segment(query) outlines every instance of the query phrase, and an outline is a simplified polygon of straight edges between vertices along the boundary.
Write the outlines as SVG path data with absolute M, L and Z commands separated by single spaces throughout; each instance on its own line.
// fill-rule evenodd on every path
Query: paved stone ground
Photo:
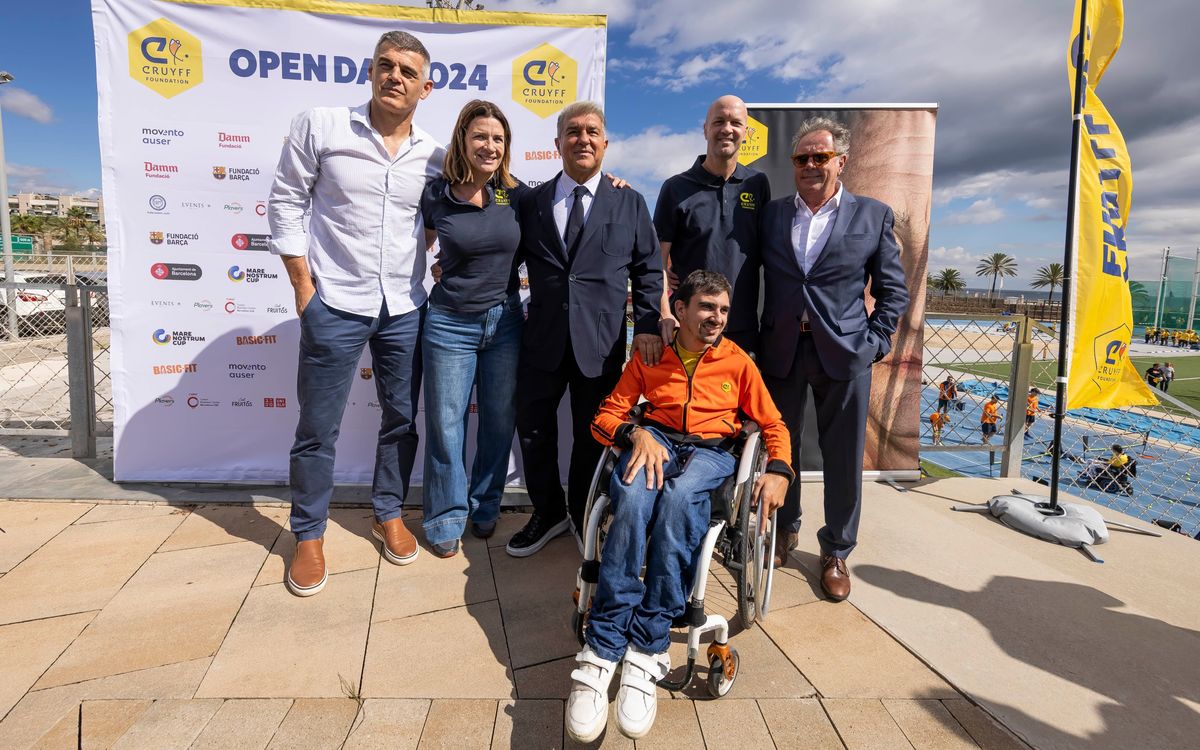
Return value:
M 426 550 L 413 565 L 401 568 L 382 562 L 369 532 L 370 510 L 335 508 L 325 541 L 331 577 L 324 593 L 306 600 L 289 595 L 281 582 L 293 546 L 284 507 L 149 505 L 0 501 L 0 745 L 4 748 L 386 748 L 564 747 L 563 711 L 576 644 L 568 623 L 578 550 L 564 537 L 526 561 L 508 558 L 501 545 L 526 517 L 507 512 L 493 541 L 467 540 L 463 555 L 440 561 Z M 765 625 L 744 631 L 736 619 L 731 577 L 718 568 L 709 589 L 709 608 L 731 617 L 742 672 L 727 698 L 708 701 L 702 674 L 680 695 L 660 694 L 659 718 L 640 748 L 1021 748 L 1025 746 L 854 607 L 820 600 L 803 554 L 777 576 L 773 612 Z M 633 747 L 612 725 L 597 747 Z M 675 665 L 684 662 L 682 634 L 672 648 Z M 420 538 L 418 518 L 407 519 Z

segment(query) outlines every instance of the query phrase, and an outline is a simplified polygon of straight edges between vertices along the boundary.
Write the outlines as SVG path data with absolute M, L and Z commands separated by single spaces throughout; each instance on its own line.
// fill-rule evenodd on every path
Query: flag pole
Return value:
M 1038 508 L 1048 515 L 1062 515 L 1058 500 L 1062 441 L 1062 427 L 1066 409 L 1066 389 L 1069 369 L 1070 341 L 1069 329 L 1071 309 L 1074 303 L 1072 276 L 1078 241 L 1077 210 L 1079 198 L 1079 176 L 1083 104 L 1086 96 L 1086 83 L 1084 73 L 1087 10 L 1088 0 L 1081 0 L 1075 54 L 1075 81 L 1072 120 L 1072 137 L 1064 261 L 1064 290 L 1071 289 L 1070 304 L 1062 304 L 1059 331 L 1059 345 L 1053 439 L 1051 446 L 1052 462 L 1049 503 L 1037 503 Z

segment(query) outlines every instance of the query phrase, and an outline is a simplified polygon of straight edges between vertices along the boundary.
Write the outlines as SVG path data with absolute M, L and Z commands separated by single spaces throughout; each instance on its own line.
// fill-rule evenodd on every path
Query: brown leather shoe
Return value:
M 374 522 L 372 528 L 372 535 L 381 542 L 383 556 L 390 562 L 396 565 L 406 565 L 414 561 L 417 557 L 419 550 L 416 538 L 406 527 L 400 517 L 382 523 Z
M 821 555 L 821 562 L 822 567 L 821 588 L 829 599 L 835 601 L 844 601 L 850 593 L 851 581 L 846 564 L 844 559 L 831 555 Z
M 295 554 L 286 576 L 286 585 L 290 592 L 299 597 L 307 597 L 320 593 L 326 582 L 328 573 L 323 554 L 323 537 L 314 540 L 298 541 Z
M 783 568 L 789 558 L 789 553 L 798 548 L 799 532 L 781 532 L 776 534 L 774 557 L 774 566 L 777 568 Z

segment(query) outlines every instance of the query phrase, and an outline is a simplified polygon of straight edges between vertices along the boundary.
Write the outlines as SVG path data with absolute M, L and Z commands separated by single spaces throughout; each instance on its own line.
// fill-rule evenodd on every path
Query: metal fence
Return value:
M 106 257 L 102 255 L 57 255 L 17 256 L 11 277 L 0 277 L 0 434 L 36 436 L 70 436 L 75 457 L 94 457 L 96 436 L 112 435 L 112 402 L 109 357 L 109 325 Z
M 1049 485 L 1058 338 L 1054 328 L 1024 316 L 930 317 L 926 318 L 920 453 L 927 468 L 971 476 L 1021 476 Z M 1162 392 L 1160 405 L 1119 409 L 1078 409 L 1069 411 L 1063 423 L 1063 454 L 1060 466 L 1060 490 L 1200 539 L 1200 413 L 1194 405 Z M 982 426 L 985 406 L 995 395 L 1000 416 L 997 432 L 985 444 Z M 1115 445 L 1130 458 L 1129 466 L 1121 469 L 1111 465 Z M 1038 389 L 1036 406 L 1026 409 L 1031 387 Z M 941 385 L 953 376 L 955 393 Z M 1188 354 L 1169 354 L 1171 360 L 1183 360 Z

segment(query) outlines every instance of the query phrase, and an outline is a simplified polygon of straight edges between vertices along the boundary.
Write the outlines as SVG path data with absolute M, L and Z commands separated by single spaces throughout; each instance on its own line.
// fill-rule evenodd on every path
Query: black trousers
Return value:
M 764 374 L 764 381 L 789 430 L 792 446 L 792 459 L 798 475 L 801 467 L 799 460 L 808 387 L 813 391 L 819 445 L 823 466 L 825 524 L 817 534 L 822 553 L 846 558 L 856 545 L 861 506 L 863 457 L 871 378 L 869 369 L 851 381 L 835 380 L 824 373 L 811 334 L 801 334 L 796 351 L 796 357 L 787 378 L 775 378 Z M 802 511 L 800 501 L 801 484 L 797 479 L 788 489 L 784 505 L 778 512 L 777 521 L 783 531 L 799 531 Z
M 582 532 L 582 524 L 589 486 L 603 447 L 591 434 L 590 425 L 601 403 L 613 390 L 621 375 L 620 369 L 594 377 L 587 377 L 580 372 L 569 340 L 562 361 L 556 369 L 548 371 L 534 367 L 523 357 L 519 366 L 517 389 L 517 431 L 522 454 L 526 484 L 531 504 L 537 514 L 556 522 L 569 512 L 578 534 Z M 560 480 L 558 447 L 559 435 L 557 411 L 564 394 L 569 391 L 573 440 L 569 466 L 567 491 L 565 495 Z

